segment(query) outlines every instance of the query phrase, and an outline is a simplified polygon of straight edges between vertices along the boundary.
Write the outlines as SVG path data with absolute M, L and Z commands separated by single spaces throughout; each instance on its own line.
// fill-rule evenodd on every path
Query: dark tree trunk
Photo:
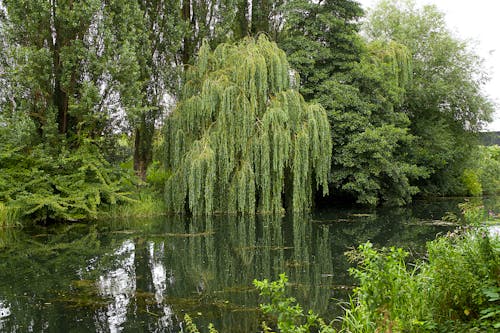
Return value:
M 269 34 L 270 32 L 270 15 L 272 7 L 270 1 L 266 0 L 257 0 L 253 2 L 252 10 L 251 29 L 251 34 L 255 35 L 261 32 Z
M 191 59 L 192 53 L 192 42 L 191 37 L 192 31 L 185 31 L 183 39 L 182 54 L 181 56 L 183 65 L 187 65 Z M 185 23 L 189 25 L 189 29 L 193 28 L 191 25 L 191 0 L 184 0 L 182 6 L 182 19 Z
M 248 0 L 240 0 L 237 5 L 237 12 L 236 14 L 237 16 L 235 24 L 235 35 L 237 39 L 239 39 L 245 37 L 249 35 L 249 18 L 247 17 L 248 13 Z
M 52 44 L 52 48 L 54 72 L 54 83 L 53 102 L 57 110 L 57 121 L 59 134 L 66 135 L 68 130 L 68 95 L 62 88 L 61 84 L 62 72 L 62 66 L 60 57 L 61 41 L 60 42 L 61 34 L 61 30 L 58 23 L 58 19 L 56 16 L 56 6 L 54 2 L 52 5 L 52 15 L 54 23 L 53 30 L 55 34 L 53 43 Z
M 146 174 L 148 166 L 152 163 L 152 148 L 154 132 L 154 121 L 148 121 L 144 115 L 142 116 L 141 123 L 135 130 L 134 151 L 134 170 L 139 177 L 144 181 L 146 180 Z

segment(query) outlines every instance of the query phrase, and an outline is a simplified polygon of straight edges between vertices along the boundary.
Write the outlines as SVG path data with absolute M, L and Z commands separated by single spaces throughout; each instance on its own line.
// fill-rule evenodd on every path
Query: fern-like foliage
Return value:
M 37 146 L 33 148 L 3 146 L 0 155 L 0 200 L 12 207 L 18 207 L 20 214 L 34 222 L 51 220 L 64 221 L 71 221 L 91 219 L 96 217 L 100 206 L 126 201 L 131 201 L 129 194 L 126 189 L 130 187 L 132 180 L 125 172 L 121 172 L 111 166 L 91 143 L 85 143 L 73 152 L 62 148 L 56 157 L 41 146 Z

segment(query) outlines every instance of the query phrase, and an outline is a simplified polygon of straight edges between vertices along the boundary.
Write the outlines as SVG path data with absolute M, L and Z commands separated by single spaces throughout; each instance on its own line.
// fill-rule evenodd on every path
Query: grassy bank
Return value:
M 162 196 L 148 191 L 142 191 L 132 200 L 124 204 L 116 205 L 112 205 L 99 211 L 98 215 L 98 219 L 112 219 L 135 218 L 155 217 L 165 215 L 166 210 L 164 201 Z

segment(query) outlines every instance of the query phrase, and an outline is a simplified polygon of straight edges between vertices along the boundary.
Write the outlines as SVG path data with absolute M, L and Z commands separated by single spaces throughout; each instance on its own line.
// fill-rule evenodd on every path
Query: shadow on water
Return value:
M 276 278 L 279 273 L 286 272 L 290 280 L 290 294 L 304 305 L 332 319 L 339 314 L 335 299 L 346 300 L 353 283 L 347 272 L 349 265 L 342 253 L 368 240 L 379 246 L 402 246 L 417 256 L 424 252 L 425 242 L 454 227 L 437 223 L 445 211 L 427 208 L 424 213 L 417 208 L 411 209 L 360 211 L 347 209 L 323 210 L 310 216 L 290 216 L 285 218 L 220 216 L 212 218 L 191 219 L 176 217 L 157 219 L 102 222 L 94 225 L 75 225 L 0 232 L 0 332 L 180 332 L 184 313 L 189 313 L 202 328 L 212 322 L 223 332 L 257 332 L 259 323 L 264 318 L 257 308 L 261 300 L 252 285 L 253 279 Z

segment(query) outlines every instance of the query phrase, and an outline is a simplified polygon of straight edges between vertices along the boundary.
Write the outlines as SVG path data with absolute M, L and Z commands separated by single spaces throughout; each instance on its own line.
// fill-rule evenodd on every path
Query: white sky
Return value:
M 494 121 L 488 125 L 487 130 L 500 131 L 500 21 L 499 17 L 500 9 L 500 1 L 495 0 L 416 0 L 415 1 L 419 7 L 428 4 L 435 4 L 445 15 L 446 20 L 451 31 L 459 38 L 468 40 L 471 39 L 477 41 L 476 53 L 485 59 L 485 68 L 489 70 L 491 80 L 485 87 L 485 91 L 493 101 L 497 102 L 496 112 L 494 116 Z M 376 4 L 379 0 L 357 0 L 366 9 L 371 7 Z

